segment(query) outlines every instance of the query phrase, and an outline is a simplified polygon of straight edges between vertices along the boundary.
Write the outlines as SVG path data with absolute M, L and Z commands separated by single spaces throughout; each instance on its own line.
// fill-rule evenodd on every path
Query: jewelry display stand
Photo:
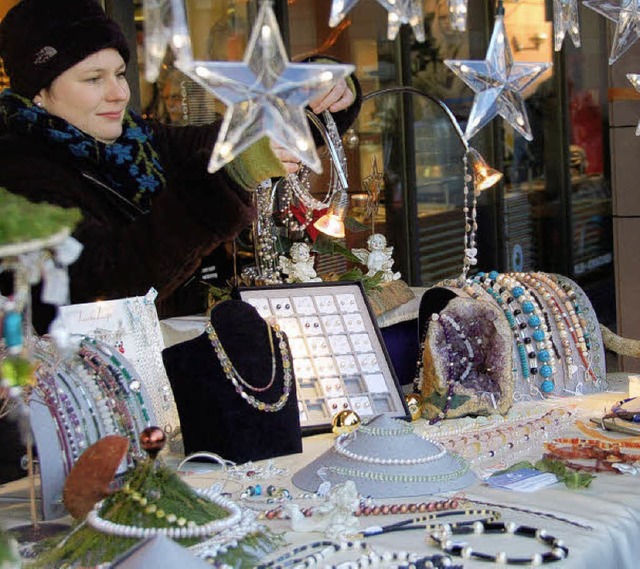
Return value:
M 367 302 L 362 285 L 356 281 L 244 288 L 239 289 L 240 298 L 255 307 L 263 319 L 274 319 L 289 339 L 297 387 L 300 423 L 305 434 L 325 431 L 331 428 L 333 415 L 344 410 L 353 410 L 362 418 L 380 414 L 408 419 L 409 412 L 374 316 Z
M 37 448 L 40 473 L 43 516 L 45 520 L 58 518 L 67 514 L 62 499 L 65 480 L 71 468 L 85 449 L 106 435 L 117 434 L 129 437 L 130 443 L 127 464 L 123 463 L 121 469 L 132 464 L 134 457 L 141 453 L 138 441 L 138 433 L 156 422 L 148 391 L 130 362 L 120 355 L 116 356 L 107 345 L 84 339 L 70 357 L 61 358 L 41 340 L 35 351 L 35 357 L 41 362 L 36 374 L 36 381 L 30 401 L 31 426 Z
M 264 321 L 253 306 L 240 300 L 227 300 L 214 305 L 205 334 L 163 350 L 162 356 L 180 414 L 182 435 L 186 454 L 205 451 L 219 455 L 225 459 L 240 463 L 302 452 L 301 435 L 289 347 L 283 333 L 274 329 Z

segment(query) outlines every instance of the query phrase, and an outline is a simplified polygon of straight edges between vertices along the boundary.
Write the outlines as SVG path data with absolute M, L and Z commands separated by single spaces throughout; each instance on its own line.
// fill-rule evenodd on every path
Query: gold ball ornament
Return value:
M 423 410 L 425 405 L 423 396 L 421 394 L 413 392 L 405 395 L 405 400 L 407 404 L 410 414 L 412 422 L 418 419 L 422 417 Z
M 348 409 L 339 411 L 332 419 L 332 432 L 337 435 L 348 433 L 357 429 L 361 423 L 361 418 L 355 411 Z
M 353 150 L 357 148 L 359 144 L 360 139 L 358 134 L 353 128 L 349 128 L 343 136 L 342 141 L 347 150 Z

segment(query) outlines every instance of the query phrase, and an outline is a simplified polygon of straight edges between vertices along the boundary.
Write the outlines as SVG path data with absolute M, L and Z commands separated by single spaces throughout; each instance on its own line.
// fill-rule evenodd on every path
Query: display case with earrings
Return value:
M 365 297 L 364 287 L 358 282 L 328 282 L 245 288 L 239 290 L 240 298 L 255 307 L 262 317 L 275 323 L 286 333 L 289 340 L 297 389 L 300 424 L 305 434 L 330 430 L 333 416 L 344 410 L 353 410 L 363 417 L 379 414 L 408 418 L 409 414 L 400 386 L 372 311 Z

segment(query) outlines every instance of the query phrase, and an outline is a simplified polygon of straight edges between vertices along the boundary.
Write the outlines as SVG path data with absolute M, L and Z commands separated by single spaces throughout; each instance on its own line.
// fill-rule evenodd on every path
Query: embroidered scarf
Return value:
M 163 169 L 153 144 L 153 135 L 150 129 L 139 116 L 131 111 L 127 111 L 123 123 L 123 133 L 114 143 L 106 144 L 98 141 L 61 118 L 53 115 L 38 107 L 29 100 L 9 90 L 4 90 L 0 95 L 0 130 L 42 138 L 49 144 L 64 149 L 80 167 L 87 165 L 92 173 L 97 173 L 107 185 L 145 212 L 149 210 L 154 195 L 158 194 L 165 186 L 166 181 Z

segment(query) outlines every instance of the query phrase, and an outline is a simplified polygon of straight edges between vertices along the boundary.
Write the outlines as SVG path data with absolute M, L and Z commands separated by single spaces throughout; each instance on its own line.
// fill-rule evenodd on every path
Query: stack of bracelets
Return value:
M 499 461 L 507 453 L 510 459 L 517 453 L 524 453 L 539 447 L 541 441 L 551 439 L 572 421 L 573 415 L 570 411 L 560 408 L 556 408 L 547 411 L 536 417 L 521 418 L 494 424 L 487 428 L 477 428 L 467 432 L 458 432 L 454 430 L 439 432 L 435 429 L 424 426 L 422 431 L 415 431 L 421 436 L 427 436 L 437 441 L 449 451 L 458 454 L 477 467 L 486 467 L 491 463 Z
M 116 434 L 130 439 L 129 462 L 140 453 L 139 433 L 155 421 L 153 412 L 147 403 L 147 393 L 139 377 L 129 362 L 119 353 L 106 344 L 85 337 L 79 343 L 78 349 L 72 356 L 62 359 L 42 344 L 36 351 L 36 356 L 41 363 L 36 372 L 36 380 L 31 405 L 45 405 L 55 430 L 66 475 L 85 449 L 105 435 Z M 33 427 L 35 432 L 46 426 L 34 422 Z
M 640 449 L 640 441 L 626 441 L 610 442 L 593 439 L 569 438 L 558 438 L 550 442 L 544 443 L 545 452 L 544 458 L 560 460 L 568 467 L 575 470 L 593 472 L 608 472 L 621 473 L 627 470 L 620 465 L 632 465 L 640 459 L 640 453 L 624 453 L 621 449 Z M 583 461 L 594 461 L 587 464 Z

